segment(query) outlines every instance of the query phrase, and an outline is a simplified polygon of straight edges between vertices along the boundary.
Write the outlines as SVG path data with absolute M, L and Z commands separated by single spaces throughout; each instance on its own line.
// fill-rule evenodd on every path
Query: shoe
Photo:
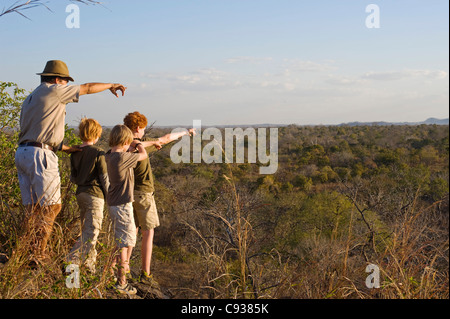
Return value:
M 132 287 L 129 283 L 123 284 L 125 285 L 120 285 L 118 282 L 114 287 L 120 294 L 124 294 L 135 295 L 137 292 L 136 288 Z
M 149 286 L 153 288 L 160 289 L 160 286 L 158 282 L 154 279 L 152 274 L 148 275 L 145 271 L 142 271 L 139 277 L 139 282 Z

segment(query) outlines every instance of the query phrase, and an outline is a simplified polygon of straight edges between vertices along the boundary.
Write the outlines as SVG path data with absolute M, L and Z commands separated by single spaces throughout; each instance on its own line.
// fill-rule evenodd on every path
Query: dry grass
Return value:
M 252 205 L 247 205 L 242 201 L 243 194 L 238 191 L 231 176 L 226 178 L 229 184 L 229 194 L 223 194 L 223 203 L 216 202 L 214 206 L 200 214 L 195 219 L 191 216 L 186 224 L 194 235 L 193 244 L 202 260 L 204 278 L 201 288 L 207 291 L 210 298 L 288 298 L 311 299 L 336 298 L 341 299 L 355 298 L 360 299 L 448 299 L 448 233 L 433 222 L 433 213 L 436 203 L 428 207 L 420 207 L 414 202 L 395 223 L 389 225 L 390 233 L 379 226 L 358 206 L 354 204 L 347 232 L 338 232 L 339 218 L 330 237 L 319 231 L 302 241 L 302 250 L 289 256 L 274 249 L 268 252 L 258 249 L 253 225 L 257 224 L 256 211 L 251 210 Z M 366 285 L 366 266 L 372 264 L 379 266 L 381 287 L 369 289 Z
M 190 207 L 186 196 L 186 209 L 183 215 L 168 219 L 163 216 L 164 227 L 156 231 L 156 238 L 172 238 L 174 231 L 182 233 L 178 240 L 166 239 L 165 246 L 155 247 L 153 267 L 156 278 L 174 298 L 225 298 L 248 299 L 267 298 L 324 299 L 328 298 L 345 299 L 353 298 L 362 299 L 448 299 L 448 216 L 436 215 L 441 201 L 428 206 L 419 203 L 417 193 L 414 201 L 388 225 L 380 226 L 355 195 L 348 224 L 344 224 L 342 219 L 336 218 L 329 234 L 317 228 L 301 241 L 301 245 L 288 251 L 272 248 L 268 250 L 261 243 L 261 233 L 266 232 L 260 221 L 261 199 L 250 192 L 236 182 L 231 169 L 224 179 L 222 193 L 210 204 Z M 34 235 L 20 233 L 21 219 L 16 217 L 24 214 L 18 208 L 2 207 L 10 218 L 2 232 L 11 238 L 2 247 L 10 247 L 9 261 L 0 268 L 0 298 L 67 298 L 74 299 L 97 298 L 118 298 L 109 288 L 111 276 L 108 270 L 113 257 L 114 243 L 111 234 L 109 217 L 106 211 L 102 231 L 99 237 L 97 268 L 99 272 L 92 276 L 81 266 L 81 289 L 70 289 L 66 287 L 65 259 L 80 231 L 77 208 L 72 200 L 71 185 L 66 183 L 65 194 L 66 200 L 54 226 L 48 245 L 52 257 L 48 262 L 32 270 L 28 266 L 29 251 Z M 377 289 L 368 289 L 364 283 L 368 275 L 365 270 L 368 263 L 379 266 L 381 287 Z M 137 245 L 131 266 L 136 270 L 139 266 L 139 250 Z
M 48 258 L 38 265 L 30 264 L 31 249 L 35 242 L 35 235 L 33 231 L 21 233 L 16 241 L 13 249 L 7 261 L 0 270 L 0 298 L 11 299 L 19 298 L 46 299 L 58 298 L 59 299 L 98 298 L 104 295 L 111 278 L 109 270 L 113 256 L 113 241 L 109 233 L 110 222 L 106 218 L 98 247 L 97 266 L 99 270 L 95 275 L 89 273 L 84 267 L 80 265 L 80 289 L 71 289 L 66 286 L 66 279 L 69 274 L 66 271 L 66 258 L 79 233 L 79 225 L 72 220 L 67 224 L 55 222 L 52 234 L 47 245 Z

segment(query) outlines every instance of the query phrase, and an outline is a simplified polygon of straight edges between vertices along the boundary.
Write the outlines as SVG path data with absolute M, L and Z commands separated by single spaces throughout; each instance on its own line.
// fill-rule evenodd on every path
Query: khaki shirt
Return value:
M 134 168 L 138 162 L 139 154 L 124 152 L 114 152 L 108 151 L 105 156 L 107 166 L 107 170 L 110 184 L 107 196 L 107 202 L 109 206 L 116 206 L 125 204 L 134 201 L 133 191 L 134 185 Z
M 99 198 L 104 198 L 104 194 L 106 194 L 109 186 L 109 182 L 105 158 L 105 153 L 100 147 L 88 145 L 88 146 L 83 147 L 81 152 L 75 152 L 70 155 L 71 167 L 71 174 L 70 179 L 77 185 L 77 189 L 76 193 L 77 195 L 83 192 Z
M 20 127 L 19 144 L 30 142 L 38 142 L 47 144 L 57 149 L 63 141 L 64 137 L 64 131 L 66 108 L 66 103 L 78 102 L 79 98 L 80 85 L 74 85 L 72 86 L 46 83 L 41 83 L 25 100 L 22 105 L 20 117 Z

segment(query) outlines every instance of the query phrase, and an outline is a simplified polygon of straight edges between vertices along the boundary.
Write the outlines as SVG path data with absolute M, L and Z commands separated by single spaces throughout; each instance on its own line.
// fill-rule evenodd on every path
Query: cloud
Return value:
M 225 60 L 226 63 L 231 64 L 243 63 L 250 64 L 259 64 L 273 61 L 273 58 L 271 57 L 259 57 L 245 56 L 241 56 L 243 57 L 239 57 L 229 58 Z
M 180 74 L 172 73 L 158 73 L 142 74 L 143 77 L 157 83 L 158 86 L 169 86 L 175 88 L 191 88 L 200 87 L 204 88 L 209 87 L 225 86 L 230 85 L 230 79 L 231 77 L 229 73 L 213 68 L 205 68 Z
M 440 70 L 403 70 L 401 71 L 377 72 L 368 72 L 361 76 L 362 79 L 382 81 L 392 81 L 410 78 L 424 77 L 430 79 L 443 79 L 447 77 L 448 73 L 444 71 Z
M 324 62 L 324 63 L 315 62 L 307 60 L 293 59 L 284 59 L 284 63 L 283 64 L 284 68 L 294 72 L 321 72 L 328 71 L 336 69 L 336 68 L 331 65 L 333 61 Z
M 225 60 L 226 64 L 219 67 L 211 67 L 176 73 L 170 72 L 152 73 L 146 74 L 141 72 L 141 76 L 145 79 L 140 87 L 143 90 L 150 87 L 154 90 L 160 89 L 171 90 L 209 90 L 214 89 L 231 90 L 235 89 L 264 90 L 272 90 L 276 93 L 283 92 L 294 92 L 303 88 L 319 78 L 317 84 L 323 82 L 323 76 L 326 76 L 325 72 L 336 69 L 332 65 L 334 61 L 317 62 L 308 60 L 294 59 L 282 59 L 276 60 L 270 57 L 259 57 L 243 56 L 241 57 L 236 57 Z M 305 72 L 313 73 L 307 77 L 303 76 Z M 144 82 L 150 82 L 147 86 Z
M 267 98 L 314 99 L 314 103 L 329 99 L 334 99 L 332 103 L 345 99 L 350 100 L 364 97 L 377 100 L 383 100 L 387 94 L 392 97 L 393 92 L 426 91 L 430 88 L 421 90 L 417 88 L 417 83 L 404 83 L 400 80 L 418 79 L 420 83 L 434 79 L 438 80 L 448 78 L 448 73 L 441 70 L 411 69 L 397 70 L 386 72 L 361 72 L 354 74 L 346 74 L 335 65 L 333 61 L 316 61 L 296 59 L 279 59 L 252 57 L 238 57 L 225 60 L 229 63 L 182 72 L 166 72 L 143 74 L 140 88 L 142 92 L 151 92 L 155 95 L 168 96 L 180 93 L 192 96 L 199 96 L 204 99 L 213 97 L 231 101 L 245 97 L 251 100 L 263 100 Z M 384 81 L 400 81 L 395 87 L 385 88 Z M 405 97 L 393 96 L 404 101 Z M 408 100 L 414 99 L 415 95 L 411 95 Z M 241 64 L 250 64 L 248 68 Z M 262 64 L 264 60 L 268 64 Z
M 344 86 L 358 85 L 366 82 L 366 80 L 358 78 L 353 78 L 331 74 L 329 74 L 327 79 L 324 81 L 327 83 L 335 85 Z

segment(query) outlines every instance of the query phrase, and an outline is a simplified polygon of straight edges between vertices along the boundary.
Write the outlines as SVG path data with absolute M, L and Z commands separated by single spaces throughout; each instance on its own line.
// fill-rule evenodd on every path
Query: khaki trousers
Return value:
M 77 200 L 80 211 L 81 227 L 81 234 L 77 240 L 70 253 L 68 259 L 69 262 L 79 265 L 84 264 L 91 272 L 95 273 L 95 267 L 97 252 L 96 248 L 95 248 L 102 225 L 104 206 L 105 202 L 103 198 L 99 198 L 86 193 L 81 193 L 77 195 Z

